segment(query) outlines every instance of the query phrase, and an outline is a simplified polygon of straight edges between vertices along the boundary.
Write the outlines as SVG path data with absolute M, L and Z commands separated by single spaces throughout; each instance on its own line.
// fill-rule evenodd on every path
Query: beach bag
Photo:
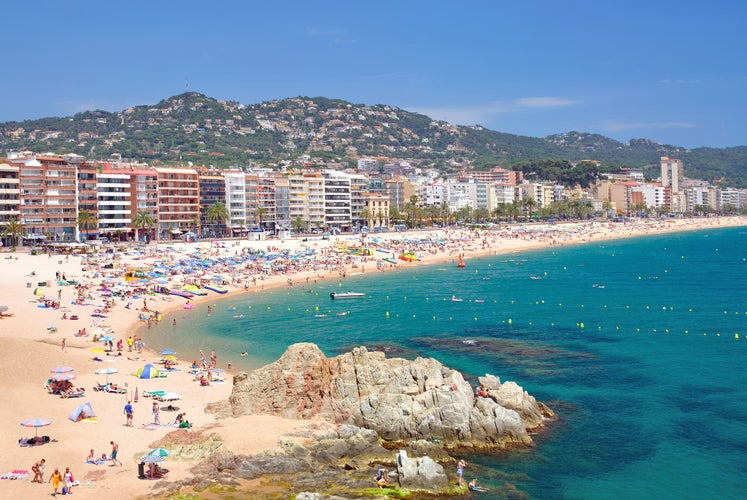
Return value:
M 66 495 L 67 493 L 67 489 L 66 487 L 62 487 L 61 493 L 62 495 Z

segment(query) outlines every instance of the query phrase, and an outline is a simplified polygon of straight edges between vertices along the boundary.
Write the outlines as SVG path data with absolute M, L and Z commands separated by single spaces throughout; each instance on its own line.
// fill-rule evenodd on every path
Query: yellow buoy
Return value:
M 386 318 L 387 317 L 388 318 L 390 314 L 388 311 L 385 313 Z
M 510 317 L 508 320 L 508 324 L 512 324 L 512 320 Z

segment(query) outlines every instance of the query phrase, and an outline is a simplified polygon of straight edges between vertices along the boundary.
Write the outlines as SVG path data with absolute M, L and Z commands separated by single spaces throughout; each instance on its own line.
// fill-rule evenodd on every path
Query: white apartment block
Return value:
M 490 206 L 489 210 L 492 212 L 499 204 L 512 204 L 516 199 L 516 193 L 515 186 L 511 184 L 490 184 Z
M 246 174 L 242 171 L 224 171 L 223 174 L 225 185 L 225 205 L 229 213 L 229 219 L 226 224 L 230 228 L 234 228 L 243 229 L 247 227 L 246 194 Z
M 660 158 L 661 164 L 661 182 L 662 186 L 671 188 L 671 192 L 680 192 L 680 183 L 684 177 L 683 161 L 675 158 L 662 157 Z
M 109 232 L 128 231 L 132 221 L 132 208 L 130 175 L 126 173 L 102 172 L 97 175 L 98 229 Z
M 642 197 L 647 208 L 660 208 L 666 206 L 665 188 L 661 186 L 653 184 L 641 184 L 630 189 L 631 193 L 641 193 Z
M 350 175 L 337 171 L 326 171 L 324 174 L 324 208 L 325 217 L 324 221 L 326 227 L 336 227 L 345 230 L 352 227 L 351 196 L 351 186 Z
M 448 202 L 449 196 L 449 185 L 439 181 L 433 182 L 434 183 L 420 185 L 418 189 L 418 195 L 422 202 L 423 206 L 442 206 L 443 204 Z
M 739 190 L 732 188 L 728 188 L 721 191 L 721 198 L 722 208 L 728 206 L 732 207 L 736 209 L 741 209 L 747 206 L 747 191 L 743 190 Z

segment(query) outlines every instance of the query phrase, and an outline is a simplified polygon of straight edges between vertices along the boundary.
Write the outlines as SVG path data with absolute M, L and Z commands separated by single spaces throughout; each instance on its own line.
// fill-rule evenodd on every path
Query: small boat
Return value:
M 331 291 L 330 295 L 332 299 L 358 298 L 365 297 L 365 293 L 354 292 L 349 291 L 347 292 L 338 293 L 332 292 Z
M 209 290 L 219 294 L 224 294 L 228 292 L 228 288 L 225 287 L 220 285 L 212 284 L 207 284 L 202 287 L 206 289 L 207 290 Z
M 530 275 L 530 279 L 534 280 L 538 280 L 542 279 L 541 276 L 536 275 L 532 275 L 531 277 Z

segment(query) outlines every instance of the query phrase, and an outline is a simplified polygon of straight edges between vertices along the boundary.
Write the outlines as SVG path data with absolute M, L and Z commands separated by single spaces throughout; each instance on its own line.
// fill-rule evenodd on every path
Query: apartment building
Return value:
M 323 174 L 324 204 L 324 225 L 327 227 L 335 227 L 343 231 L 351 230 L 352 226 L 351 197 L 351 184 L 349 175 L 338 171 L 327 171 Z
M 276 203 L 276 197 L 275 178 L 267 175 L 262 175 L 259 177 L 258 198 L 258 205 L 256 225 L 264 230 L 274 231 L 277 222 Z
M 61 157 L 47 156 L 7 159 L 10 165 L 18 166 L 20 170 L 21 208 L 20 220 L 29 239 L 45 239 L 47 236 L 58 241 L 71 241 L 75 239 L 77 224 L 77 196 L 76 185 L 77 167 Z
M 671 188 L 671 192 L 680 192 L 680 183 L 684 177 L 684 169 L 682 160 L 674 158 L 664 157 L 660 157 L 661 175 L 661 182 L 662 186 Z
M 159 218 L 158 195 L 158 173 L 154 170 L 139 164 L 121 169 L 130 175 L 130 180 L 131 220 L 132 231 L 136 240 L 151 241 L 156 238 Z M 134 223 L 141 218 L 141 215 L 150 217 L 154 223 L 152 227 L 139 227 Z
M 132 204 L 131 200 L 132 194 L 130 173 L 108 167 L 104 167 L 97 177 L 98 232 L 104 234 L 111 239 L 115 239 L 119 241 L 129 241 L 129 233 L 132 227 Z
M 79 241 L 84 241 L 88 239 L 96 238 L 98 234 L 98 189 L 97 185 L 98 181 L 98 165 L 87 163 L 82 163 L 78 165 L 77 176 L 77 211 L 78 215 L 84 212 L 90 213 L 95 222 L 93 227 L 84 227 L 79 223 L 77 227 L 78 231 L 76 239 Z
M 183 233 L 192 230 L 199 222 L 200 209 L 199 190 L 199 175 L 196 170 L 188 168 L 164 168 L 158 167 L 153 169 L 157 172 L 158 192 L 158 224 L 159 236 L 164 239 L 181 237 Z
M 476 181 L 491 184 L 497 183 L 500 184 L 507 184 L 515 186 L 521 183 L 523 179 L 523 172 L 519 171 L 507 170 L 500 167 L 495 167 L 487 171 L 470 171 L 468 176 Z
M 20 215 L 21 201 L 20 196 L 21 192 L 20 185 L 20 168 L 16 165 L 12 165 L 5 163 L 0 163 L 0 235 L 1 235 L 9 220 L 13 220 L 20 221 Z M 16 241 L 9 237 L 0 236 L 0 241 L 4 245 L 8 246 L 16 243 Z
M 284 177 L 275 177 L 275 199 L 276 221 L 276 230 L 291 230 L 289 184 L 288 179 Z
M 364 209 L 367 214 L 367 219 L 360 219 L 361 225 L 365 225 L 372 229 L 376 227 L 386 227 L 390 226 L 389 209 L 389 198 L 383 195 L 375 193 L 368 193 L 363 195 L 365 207 Z
M 196 232 L 203 237 L 214 237 L 226 234 L 226 227 L 234 227 L 246 230 L 246 213 L 244 199 L 244 172 L 238 171 L 223 171 L 200 169 L 200 218 L 200 226 Z M 224 204 L 228 213 L 228 221 L 208 220 L 208 214 L 212 206 L 217 203 Z
M 308 173 L 299 175 L 292 175 L 288 177 L 288 183 L 289 215 L 291 221 L 299 219 L 307 224 L 309 229 L 325 227 L 325 218 L 324 179 L 321 174 L 315 173 Z

